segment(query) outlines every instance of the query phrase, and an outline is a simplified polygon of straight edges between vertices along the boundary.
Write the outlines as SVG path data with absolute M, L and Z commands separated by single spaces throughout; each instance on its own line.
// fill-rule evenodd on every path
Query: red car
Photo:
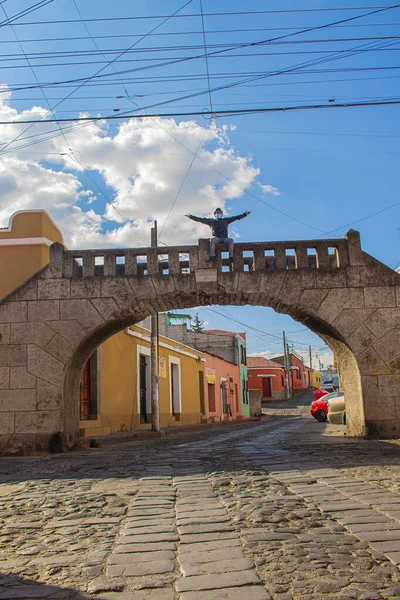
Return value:
M 321 388 L 319 389 L 313 391 L 313 392 L 315 396 L 315 400 L 318 400 L 325 395 L 329 394 L 334 389 L 330 390 L 326 390 Z
M 327 421 L 328 407 L 328 403 L 324 399 L 327 393 L 319 395 L 318 399 L 314 400 L 311 405 L 311 414 L 317 421 L 322 422 Z M 317 390 L 318 392 L 323 390 Z

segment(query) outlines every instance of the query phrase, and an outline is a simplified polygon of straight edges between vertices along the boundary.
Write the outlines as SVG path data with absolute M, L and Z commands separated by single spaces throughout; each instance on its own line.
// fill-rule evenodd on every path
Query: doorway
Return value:
M 90 412 L 90 359 L 85 364 L 82 373 L 80 383 L 80 420 L 89 420 Z
M 171 411 L 173 416 L 178 420 L 180 419 L 181 407 L 181 400 L 180 377 L 180 366 L 179 362 L 172 362 L 172 357 L 170 357 L 170 383 L 171 405 Z
M 262 392 L 263 398 L 268 398 L 272 397 L 272 393 L 271 378 L 269 377 L 262 377 Z
M 147 399 L 148 363 L 148 357 L 140 353 L 139 364 L 139 387 L 140 419 L 140 423 L 148 423 L 149 421 L 147 410 Z

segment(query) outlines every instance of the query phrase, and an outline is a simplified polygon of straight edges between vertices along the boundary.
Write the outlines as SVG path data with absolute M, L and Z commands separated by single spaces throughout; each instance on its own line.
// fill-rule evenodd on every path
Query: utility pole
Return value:
M 309 364 L 311 370 L 312 368 L 312 347 L 313 346 L 309 345 Z
M 158 367 L 158 313 L 151 316 L 151 399 L 152 421 L 152 431 L 160 431 L 159 399 L 159 385 L 158 378 L 159 380 Z M 155 219 L 153 228 L 151 230 L 151 247 L 157 247 L 158 242 L 157 237 L 157 222 Z
M 292 364 L 291 363 L 291 352 L 289 346 L 289 344 L 287 344 L 287 352 L 288 372 L 288 383 L 289 395 L 289 399 L 291 396 L 293 391 L 292 388 L 292 381 L 291 372 L 292 374 L 291 368 Z
M 284 358 L 285 380 L 285 395 L 286 399 L 290 399 L 290 373 L 289 362 L 288 347 L 286 341 L 286 335 L 284 330 L 282 334 L 284 353 Z

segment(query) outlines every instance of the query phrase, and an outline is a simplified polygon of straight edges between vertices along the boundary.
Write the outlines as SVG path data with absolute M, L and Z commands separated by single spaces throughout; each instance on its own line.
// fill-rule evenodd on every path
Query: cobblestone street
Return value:
M 264 417 L 261 423 L 222 427 L 207 431 L 90 449 L 75 454 L 0 459 L 1 548 L 0 553 L 0 599 L 93 598 L 124 600 L 261 600 L 400 599 L 400 446 L 394 443 L 346 439 L 341 428 L 316 422 L 299 409 L 298 415 Z

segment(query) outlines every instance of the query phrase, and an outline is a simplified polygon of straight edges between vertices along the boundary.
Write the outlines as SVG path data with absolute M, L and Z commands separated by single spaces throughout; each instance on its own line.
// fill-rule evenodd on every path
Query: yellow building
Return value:
M 150 374 L 150 332 L 142 327 L 136 325 L 110 338 L 101 345 L 84 370 L 81 386 L 81 416 L 80 427 L 81 435 L 92 436 L 137 429 L 149 429 L 151 420 Z M 200 423 L 204 412 L 204 354 L 168 338 L 159 336 L 159 389 L 160 423 L 161 428 L 179 425 Z
M 151 407 L 150 390 L 150 339 L 148 330 L 135 326 L 128 330 L 118 333 L 101 345 L 88 362 L 83 371 L 81 383 L 81 416 L 80 427 L 82 434 L 97 435 L 138 428 L 149 428 Z M 161 427 L 185 424 L 200 423 L 204 412 L 204 354 L 168 338 L 160 337 L 159 351 L 160 359 L 159 397 Z M 62 233 L 43 209 L 16 212 L 10 219 L 9 226 L 0 230 L 0 300 L 49 263 L 49 247 L 54 242 L 64 243 Z
M 314 370 L 312 372 L 312 387 L 317 389 L 321 387 L 322 383 L 322 375 L 320 371 Z
M 62 234 L 44 210 L 18 211 L 10 218 L 9 227 L 0 229 L 0 300 L 7 295 L 49 262 L 49 247 L 54 242 L 64 243 Z

